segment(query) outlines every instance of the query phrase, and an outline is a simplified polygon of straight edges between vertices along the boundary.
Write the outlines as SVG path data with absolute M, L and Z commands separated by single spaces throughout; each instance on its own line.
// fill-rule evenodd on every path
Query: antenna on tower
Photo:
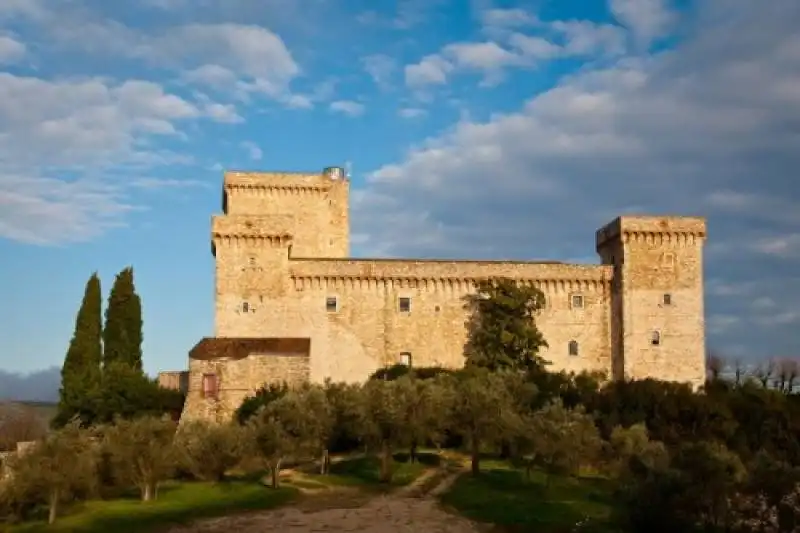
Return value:
M 345 165 L 345 178 L 350 179 L 352 172 L 352 162 L 346 160 Z

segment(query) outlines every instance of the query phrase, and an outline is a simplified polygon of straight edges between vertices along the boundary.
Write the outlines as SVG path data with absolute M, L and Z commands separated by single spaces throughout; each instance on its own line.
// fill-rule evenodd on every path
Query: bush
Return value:
M 431 379 L 442 374 L 451 374 L 455 371 L 440 367 L 412 367 L 402 364 L 395 364 L 395 365 L 379 369 L 370 376 L 369 380 L 379 380 L 392 381 L 404 376 L 409 375 L 418 379 Z
M 267 384 L 262 387 L 253 395 L 246 398 L 236 411 L 234 416 L 237 422 L 242 425 L 246 424 L 261 408 L 266 406 L 272 402 L 283 397 L 289 390 L 289 385 L 285 382 L 280 383 L 275 383 Z
M 176 427 L 174 423 L 168 419 L 152 417 L 141 417 L 129 420 L 120 418 L 112 425 L 104 428 L 104 443 L 108 450 L 113 476 L 116 482 L 135 485 L 139 489 L 142 501 L 148 501 L 157 497 L 157 490 L 160 483 L 168 479 L 174 473 L 177 461 L 175 438 Z
M 177 422 L 180 416 L 185 398 L 182 392 L 160 387 L 157 382 L 139 371 L 121 364 L 116 364 L 104 371 L 100 401 L 97 403 L 94 423 L 110 423 L 118 418 L 129 419 L 141 416 L 152 416 L 159 417 L 165 414 Z
M 92 492 L 97 480 L 96 471 L 96 448 L 87 431 L 81 429 L 79 421 L 75 420 L 60 430 L 52 433 L 23 453 L 17 454 L 12 460 L 10 466 L 12 478 L 6 481 L 12 504 L 21 509 L 29 509 L 45 500 L 49 509 L 48 523 L 54 523 L 59 513 L 60 504 L 78 497 L 83 497 Z
M 198 421 L 188 423 L 180 428 L 176 437 L 176 445 L 179 465 L 183 467 L 199 480 L 212 481 L 222 481 L 227 471 L 238 465 L 242 460 L 246 446 L 245 439 L 246 435 L 242 427 L 237 424 L 229 424 L 219 425 Z

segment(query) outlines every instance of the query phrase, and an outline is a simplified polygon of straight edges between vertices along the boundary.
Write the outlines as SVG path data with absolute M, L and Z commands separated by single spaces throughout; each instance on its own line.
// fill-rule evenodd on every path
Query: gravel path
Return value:
M 446 476 L 435 486 L 422 495 L 416 488 L 424 485 L 431 477 L 426 475 L 409 487 L 383 495 L 369 495 L 353 490 L 334 490 L 327 494 L 308 496 L 296 504 L 270 511 L 201 521 L 190 526 L 172 529 L 170 533 L 256 533 L 279 532 L 284 533 L 341 532 L 384 533 L 474 533 L 487 531 L 487 527 L 447 512 L 440 507 L 434 496 L 449 487 L 461 472 L 455 471 Z

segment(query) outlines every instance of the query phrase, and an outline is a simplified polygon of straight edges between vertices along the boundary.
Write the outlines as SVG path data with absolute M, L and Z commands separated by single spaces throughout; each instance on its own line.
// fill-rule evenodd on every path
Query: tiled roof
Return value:
M 222 358 L 241 359 L 252 353 L 269 354 L 277 354 L 308 355 L 310 351 L 310 338 L 249 338 L 227 337 L 217 337 L 215 338 L 204 338 L 190 350 L 189 357 L 198 360 L 206 360 Z

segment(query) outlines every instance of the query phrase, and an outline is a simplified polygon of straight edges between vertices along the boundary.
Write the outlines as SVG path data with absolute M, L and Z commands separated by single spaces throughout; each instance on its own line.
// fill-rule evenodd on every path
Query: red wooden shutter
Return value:
M 214 374 L 204 374 L 202 382 L 202 392 L 204 398 L 216 399 L 218 395 L 218 389 L 217 376 Z

